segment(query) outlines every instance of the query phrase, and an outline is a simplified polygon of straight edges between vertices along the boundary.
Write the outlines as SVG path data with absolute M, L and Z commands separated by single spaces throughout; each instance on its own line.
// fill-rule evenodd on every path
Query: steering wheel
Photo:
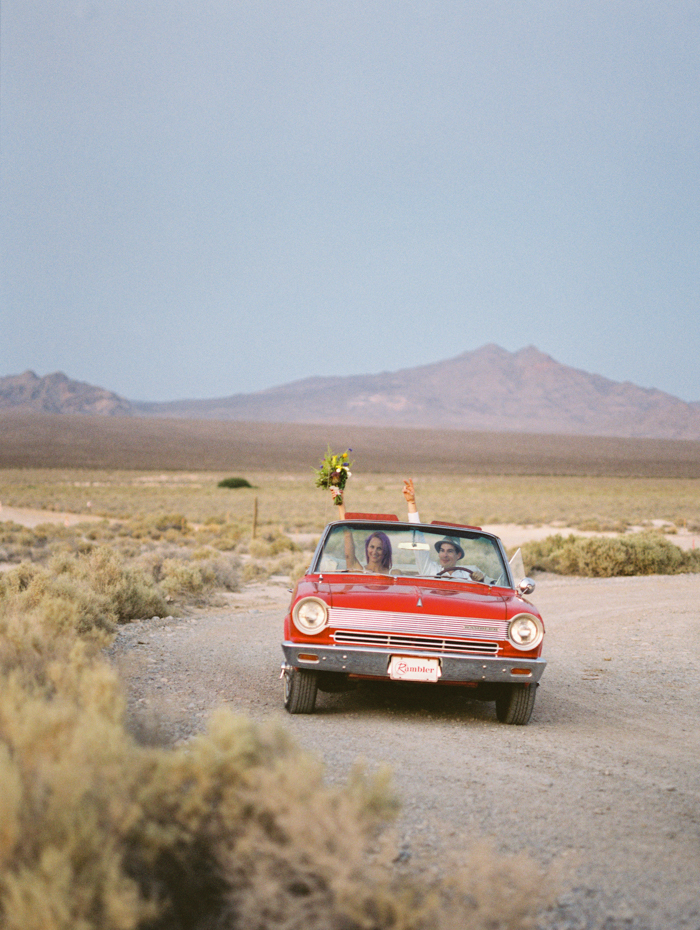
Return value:
M 447 574 L 451 574 L 456 571 L 462 571 L 468 573 L 475 581 L 480 582 L 482 581 L 484 577 L 483 573 L 478 570 L 471 570 L 464 566 L 456 566 L 451 569 L 444 569 L 438 572 L 436 578 Z

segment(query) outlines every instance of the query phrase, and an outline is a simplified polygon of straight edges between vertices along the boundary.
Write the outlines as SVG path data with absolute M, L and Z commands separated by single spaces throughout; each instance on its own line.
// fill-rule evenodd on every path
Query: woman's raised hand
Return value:
M 337 487 L 331 487 L 330 490 L 334 506 L 337 506 L 338 515 L 337 519 L 342 520 L 346 519 L 346 512 L 342 493 Z M 339 494 L 341 499 L 340 504 L 336 504 L 336 499 Z

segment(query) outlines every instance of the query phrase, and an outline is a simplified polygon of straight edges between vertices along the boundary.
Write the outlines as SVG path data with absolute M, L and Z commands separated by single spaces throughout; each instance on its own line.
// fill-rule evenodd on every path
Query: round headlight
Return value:
M 530 650 L 539 645 L 542 640 L 544 633 L 543 624 L 539 618 L 531 614 L 522 613 L 514 617 L 510 622 L 508 628 L 508 637 L 515 648 L 522 650 Z
M 295 605 L 292 615 L 294 624 L 302 633 L 309 634 L 313 634 L 318 632 L 326 626 L 328 617 L 328 608 L 324 601 L 311 597 L 302 599 Z

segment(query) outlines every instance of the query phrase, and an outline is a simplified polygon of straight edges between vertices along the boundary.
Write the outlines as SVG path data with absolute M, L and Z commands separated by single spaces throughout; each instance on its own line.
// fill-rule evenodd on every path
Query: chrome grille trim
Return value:
M 489 641 L 505 641 L 507 637 L 508 620 L 504 620 L 432 615 L 421 613 L 399 613 L 388 611 L 333 607 L 329 611 L 329 628 L 337 630 L 351 630 L 426 637 L 469 637 Z
M 390 649 L 410 649 L 425 650 L 447 654 L 480 655 L 497 655 L 498 647 L 497 642 L 483 642 L 432 636 L 411 636 L 403 635 L 347 631 L 338 631 L 333 634 L 334 641 L 338 645 L 351 646 L 365 646 Z

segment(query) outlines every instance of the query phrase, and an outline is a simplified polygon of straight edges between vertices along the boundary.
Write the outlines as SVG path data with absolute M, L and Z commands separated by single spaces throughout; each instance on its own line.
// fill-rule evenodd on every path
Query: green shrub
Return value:
M 526 543 L 521 548 L 527 571 L 541 570 L 564 574 L 594 577 L 607 577 L 658 574 L 676 574 L 686 572 L 700 572 L 700 550 L 684 550 L 665 539 L 660 533 L 646 532 L 613 537 L 583 537 L 554 535 L 543 540 Z
M 252 488 L 252 486 L 248 480 L 242 477 L 230 477 L 220 480 L 217 486 L 220 488 L 228 488 L 232 489 L 241 488 Z

